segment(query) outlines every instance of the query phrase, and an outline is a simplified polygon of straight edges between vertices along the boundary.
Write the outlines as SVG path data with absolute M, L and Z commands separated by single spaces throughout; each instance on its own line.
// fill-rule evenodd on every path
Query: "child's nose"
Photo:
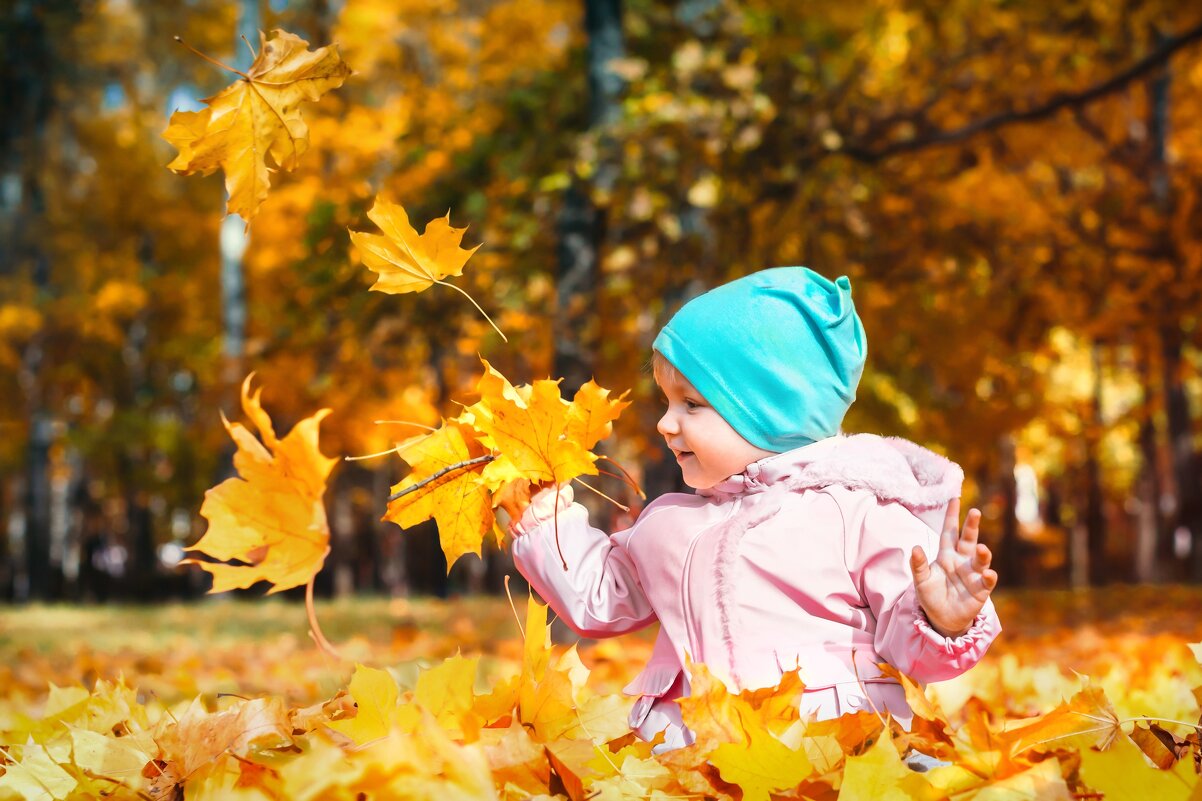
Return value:
M 657 429 L 660 434 L 664 436 L 668 436 L 678 432 L 678 426 L 670 409 L 662 415 L 657 424 Z

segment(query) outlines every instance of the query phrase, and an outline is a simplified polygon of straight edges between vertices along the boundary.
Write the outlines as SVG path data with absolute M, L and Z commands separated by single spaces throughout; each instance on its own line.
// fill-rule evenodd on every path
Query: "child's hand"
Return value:
M 967 515 L 962 533 L 958 532 L 960 502 L 958 498 L 949 504 L 935 562 L 929 563 L 922 548 L 915 546 L 910 559 L 918 600 L 932 626 L 944 636 L 956 637 L 966 632 L 990 595 L 998 580 L 998 574 L 990 568 L 991 553 L 987 546 L 978 542 L 980 511 L 972 508 Z
M 574 498 L 571 486 L 566 484 L 544 488 L 535 495 L 519 516 L 512 519 L 510 525 L 510 533 L 516 537 L 522 536 L 530 530 L 553 518 L 557 513 L 569 507 L 573 502 Z

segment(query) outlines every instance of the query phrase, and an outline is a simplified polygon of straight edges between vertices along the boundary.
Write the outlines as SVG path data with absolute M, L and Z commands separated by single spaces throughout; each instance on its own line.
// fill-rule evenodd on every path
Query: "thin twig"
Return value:
M 920 150 L 930 146 L 965 140 L 976 134 L 1001 128 L 1014 123 L 1038 121 L 1052 116 L 1063 108 L 1080 106 L 1123 89 L 1132 81 L 1169 60 L 1179 50 L 1202 38 L 1202 23 L 1179 35 L 1165 39 L 1160 47 L 1130 66 L 1098 84 L 1078 92 L 1058 93 L 1043 104 L 1023 111 L 1011 110 L 998 113 L 951 130 L 938 130 L 925 137 L 890 143 L 876 150 L 846 147 L 843 152 L 860 161 L 872 163 L 894 155 Z
M 451 465 L 440 470 L 428 477 L 412 485 L 399 490 L 388 497 L 387 502 L 390 503 L 436 480 L 453 471 L 467 468 L 495 460 L 496 455 L 492 454 L 485 455 Z

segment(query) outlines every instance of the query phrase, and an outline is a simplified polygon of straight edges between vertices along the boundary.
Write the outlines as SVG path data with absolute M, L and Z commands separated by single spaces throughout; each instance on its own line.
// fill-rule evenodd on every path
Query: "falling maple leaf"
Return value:
M 320 569 L 329 550 L 329 530 L 323 499 L 328 475 L 337 460 L 322 456 L 318 446 L 318 428 L 329 410 L 324 409 L 298 423 L 282 440 L 276 437 L 270 418 L 260 404 L 261 389 L 250 394 L 251 374 L 242 385 L 242 408 L 258 429 L 262 442 L 241 424 L 222 420 L 238 448 L 233 460 L 240 477 L 230 478 L 207 492 L 200 513 L 210 523 L 207 532 L 188 551 L 202 553 L 219 561 L 183 560 L 198 565 L 213 576 L 212 593 L 248 587 L 262 580 L 272 584 L 269 594 L 307 584 Z M 242 564 L 229 564 L 233 559 Z
M 308 128 L 300 113 L 300 102 L 317 100 L 327 92 L 342 85 L 351 72 L 332 45 L 309 51 L 307 42 L 279 28 L 268 35 L 260 32 L 260 50 L 248 70 L 243 72 L 218 64 L 241 77 L 220 93 L 203 101 L 208 107 L 200 111 L 175 111 L 163 136 L 180 151 L 168 167 L 181 175 L 210 174 L 218 168 L 224 169 L 229 211 L 250 222 L 267 196 L 272 169 L 292 170 L 308 145 Z
M 436 284 L 448 287 L 464 295 L 507 342 L 506 337 L 472 297 L 459 287 L 442 279 L 461 275 L 467 261 L 480 246 L 469 249 L 459 247 L 466 228 L 457 229 L 450 225 L 450 214 L 430 221 L 420 236 L 410 223 L 404 207 L 377 198 L 367 215 L 381 230 L 383 234 L 349 231 L 352 242 L 359 250 L 363 264 L 379 276 L 370 289 L 391 294 L 398 294 L 422 291 Z

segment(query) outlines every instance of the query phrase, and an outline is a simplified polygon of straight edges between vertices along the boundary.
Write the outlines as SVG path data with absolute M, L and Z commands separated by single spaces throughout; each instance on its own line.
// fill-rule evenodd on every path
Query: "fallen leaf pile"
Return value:
M 532 601 L 527 607 L 524 643 L 491 646 L 516 657 L 508 670 L 482 664 L 492 658 L 454 654 L 422 670 L 357 666 L 347 687 L 306 705 L 276 695 L 166 700 L 140 693 L 123 679 L 99 678 L 92 687 L 53 686 L 35 703 L 14 704 L 8 694 L 0 704 L 0 799 L 135 798 L 298 799 L 333 798 L 533 798 L 898 799 L 1197 799 L 1198 728 L 1198 698 L 1180 724 L 1122 719 L 1099 684 L 1077 679 L 1077 692 L 1039 716 L 1017 719 L 974 694 L 955 715 L 947 715 L 936 696 L 903 679 L 916 719 L 909 733 L 867 712 L 821 723 L 799 719 L 794 702 L 801 685 L 796 673 L 787 674 L 778 687 L 735 695 L 698 665 L 692 666 L 693 694 L 680 707 L 698 742 L 688 748 L 658 755 L 626 730 L 629 698 L 603 691 L 605 674 L 624 664 L 627 678 L 646 655 L 641 637 L 602 642 L 583 650 L 551 645 L 546 608 Z M 922 774 L 909 769 L 903 759 L 912 747 L 951 763 Z M 1174 685 L 1200 674 L 1196 661 L 1144 679 Z M 463 623 L 463 641 L 476 642 L 469 623 Z M 257 657 L 266 663 L 275 649 L 268 643 Z M 441 644 L 450 649 L 457 637 L 451 633 Z M 1024 661 L 1016 671 L 1040 670 Z M 617 655 L 634 651 L 625 664 Z

